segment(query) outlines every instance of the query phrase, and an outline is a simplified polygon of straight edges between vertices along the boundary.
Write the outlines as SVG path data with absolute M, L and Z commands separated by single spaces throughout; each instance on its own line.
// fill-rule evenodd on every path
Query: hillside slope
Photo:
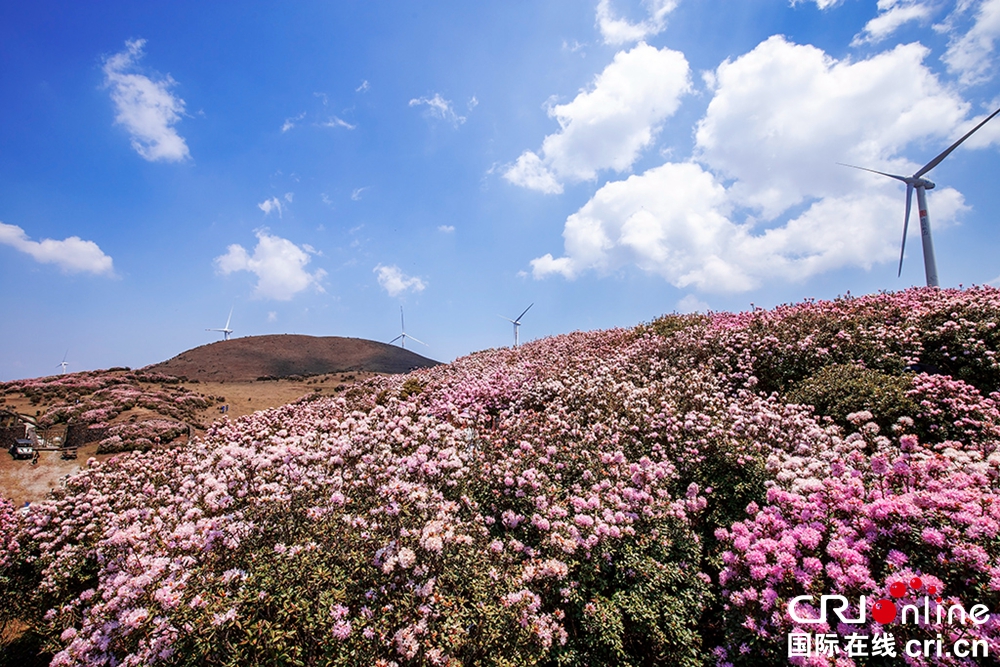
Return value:
M 398 347 L 365 339 L 282 334 L 237 338 L 201 346 L 184 352 L 169 360 L 147 367 L 145 370 L 202 381 L 217 381 L 237 382 L 254 380 L 266 376 L 277 378 L 352 371 L 363 371 L 394 374 L 436 366 L 438 362 Z
M 309 395 L 292 404 L 217 422 L 190 443 L 96 462 L 25 512 L 0 499 L 0 622 L 23 628 L 17 647 L 0 641 L 0 666 L 23 667 L 20 655 L 42 655 L 52 665 L 407 665 L 748 667 L 834 663 L 822 655 L 788 660 L 793 638 L 814 636 L 841 648 L 837 666 L 997 664 L 960 657 L 972 642 L 980 658 L 1000 654 L 1000 582 L 1000 288 L 920 289 L 734 313 L 665 316 L 641 327 L 560 335 L 513 348 L 487 350 L 415 374 L 370 377 L 333 396 Z M 814 618 L 832 594 L 848 602 L 839 611 L 858 622 L 805 625 L 792 609 Z M 953 652 L 916 661 L 903 653 L 913 643 Z M 926 611 L 922 622 L 906 622 L 905 607 Z M 846 646 L 859 645 L 877 659 L 853 658 Z M 971 624 L 939 615 L 967 609 Z

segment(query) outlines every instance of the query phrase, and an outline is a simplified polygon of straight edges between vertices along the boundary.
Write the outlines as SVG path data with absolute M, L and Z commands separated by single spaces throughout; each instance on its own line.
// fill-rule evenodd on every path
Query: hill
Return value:
M 237 338 L 198 347 L 184 352 L 169 360 L 148 367 L 144 370 L 206 382 L 243 382 L 264 378 L 281 378 L 356 371 L 395 374 L 436 366 L 438 362 L 398 347 L 365 339 L 282 334 Z
M 999 651 L 1000 567 L 1000 289 L 941 290 L 928 288 L 732 313 L 669 315 L 633 329 L 579 332 L 477 353 L 413 374 L 369 376 L 330 396 L 314 392 L 289 405 L 218 421 L 189 442 L 95 462 L 25 511 L 0 499 L 0 626 L 16 627 L 18 636 L 0 640 L 0 666 L 24 666 L 26 654 L 56 665 L 302 664 L 307 665 L 654 665 L 756 667 L 763 665 L 986 665 Z M 789 661 L 793 639 L 814 637 L 841 653 Z M 952 652 L 914 661 L 903 654 L 914 643 Z M 877 659 L 854 660 L 846 646 L 858 646 Z M 925 610 L 924 622 L 906 622 L 906 609 Z M 158 378 L 164 405 L 174 386 Z

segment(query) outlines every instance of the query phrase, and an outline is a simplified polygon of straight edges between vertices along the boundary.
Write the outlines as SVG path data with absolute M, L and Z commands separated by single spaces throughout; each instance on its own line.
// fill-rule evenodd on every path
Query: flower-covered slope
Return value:
M 198 414 L 215 403 L 224 401 L 224 397 L 206 396 L 186 388 L 179 378 L 145 370 L 112 369 L 105 371 L 90 371 L 0 383 L 0 395 L 5 403 L 21 398 L 28 400 L 30 406 L 37 407 L 34 421 L 44 434 L 63 433 L 68 423 L 87 429 L 85 441 L 98 441 L 98 453 L 148 449 L 159 443 L 167 443 L 188 432 L 190 427 L 203 428 Z
M 213 426 L 204 439 L 179 448 L 120 456 L 87 470 L 22 515 L 0 503 L 0 591 L 11 603 L 0 616 L 30 626 L 51 664 L 635 665 L 786 664 L 787 633 L 799 630 L 785 610 L 798 595 L 842 594 L 854 604 L 886 597 L 892 584 L 921 577 L 945 603 L 981 603 L 1000 611 L 1000 533 L 998 427 L 1000 291 L 985 288 L 960 291 L 916 290 L 731 315 L 669 316 L 635 329 L 561 335 L 517 348 L 487 351 L 407 376 L 377 378 L 337 398 L 306 401 Z M 993 622 L 955 629 L 1000 651 L 1000 628 Z M 900 640 L 934 638 L 940 627 L 892 626 Z M 881 664 L 957 664 L 954 659 L 900 657 Z M 807 664 L 867 664 L 840 655 Z M 858 632 L 830 622 L 823 632 Z M 882 631 L 870 616 L 866 632 Z

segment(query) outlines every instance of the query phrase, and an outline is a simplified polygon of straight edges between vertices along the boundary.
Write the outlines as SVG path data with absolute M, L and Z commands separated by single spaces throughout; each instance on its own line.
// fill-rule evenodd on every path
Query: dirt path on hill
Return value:
M 94 457 L 100 460 L 109 458 L 113 455 L 96 455 L 97 444 L 95 443 L 79 448 L 77 459 L 64 460 L 60 458 L 60 453 L 55 451 L 41 451 L 37 464 L 33 465 L 30 459 L 16 460 L 6 452 L 0 452 L 0 494 L 12 501 L 17 507 L 22 506 L 27 502 L 35 502 L 44 498 L 50 490 L 59 486 L 62 477 L 76 473 L 86 466 L 89 458 Z

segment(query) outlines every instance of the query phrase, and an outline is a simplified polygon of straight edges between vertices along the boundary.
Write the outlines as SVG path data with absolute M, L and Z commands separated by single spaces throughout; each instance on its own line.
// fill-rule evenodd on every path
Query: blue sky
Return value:
M 0 284 L 9 298 L 0 326 L 0 380 L 55 374 L 65 354 L 69 370 L 152 364 L 216 339 L 232 307 L 234 336 L 286 333 L 348 336 L 387 341 L 398 335 L 401 304 L 418 352 L 443 361 L 480 349 L 512 344 L 511 318 L 534 302 L 521 328 L 521 341 L 574 330 L 629 326 L 671 311 L 728 310 L 909 287 L 924 282 L 916 220 L 912 220 L 902 278 L 896 277 L 905 187 L 889 179 L 839 166 L 840 161 L 895 173 L 912 173 L 999 105 L 1000 0 L 545 0 L 537 2 L 327 2 L 210 4 L 187 2 L 39 2 L 0 6 Z M 988 124 L 933 171 L 929 207 L 942 286 L 982 284 L 1000 280 L 1000 192 L 989 177 L 1000 170 L 999 118 Z

